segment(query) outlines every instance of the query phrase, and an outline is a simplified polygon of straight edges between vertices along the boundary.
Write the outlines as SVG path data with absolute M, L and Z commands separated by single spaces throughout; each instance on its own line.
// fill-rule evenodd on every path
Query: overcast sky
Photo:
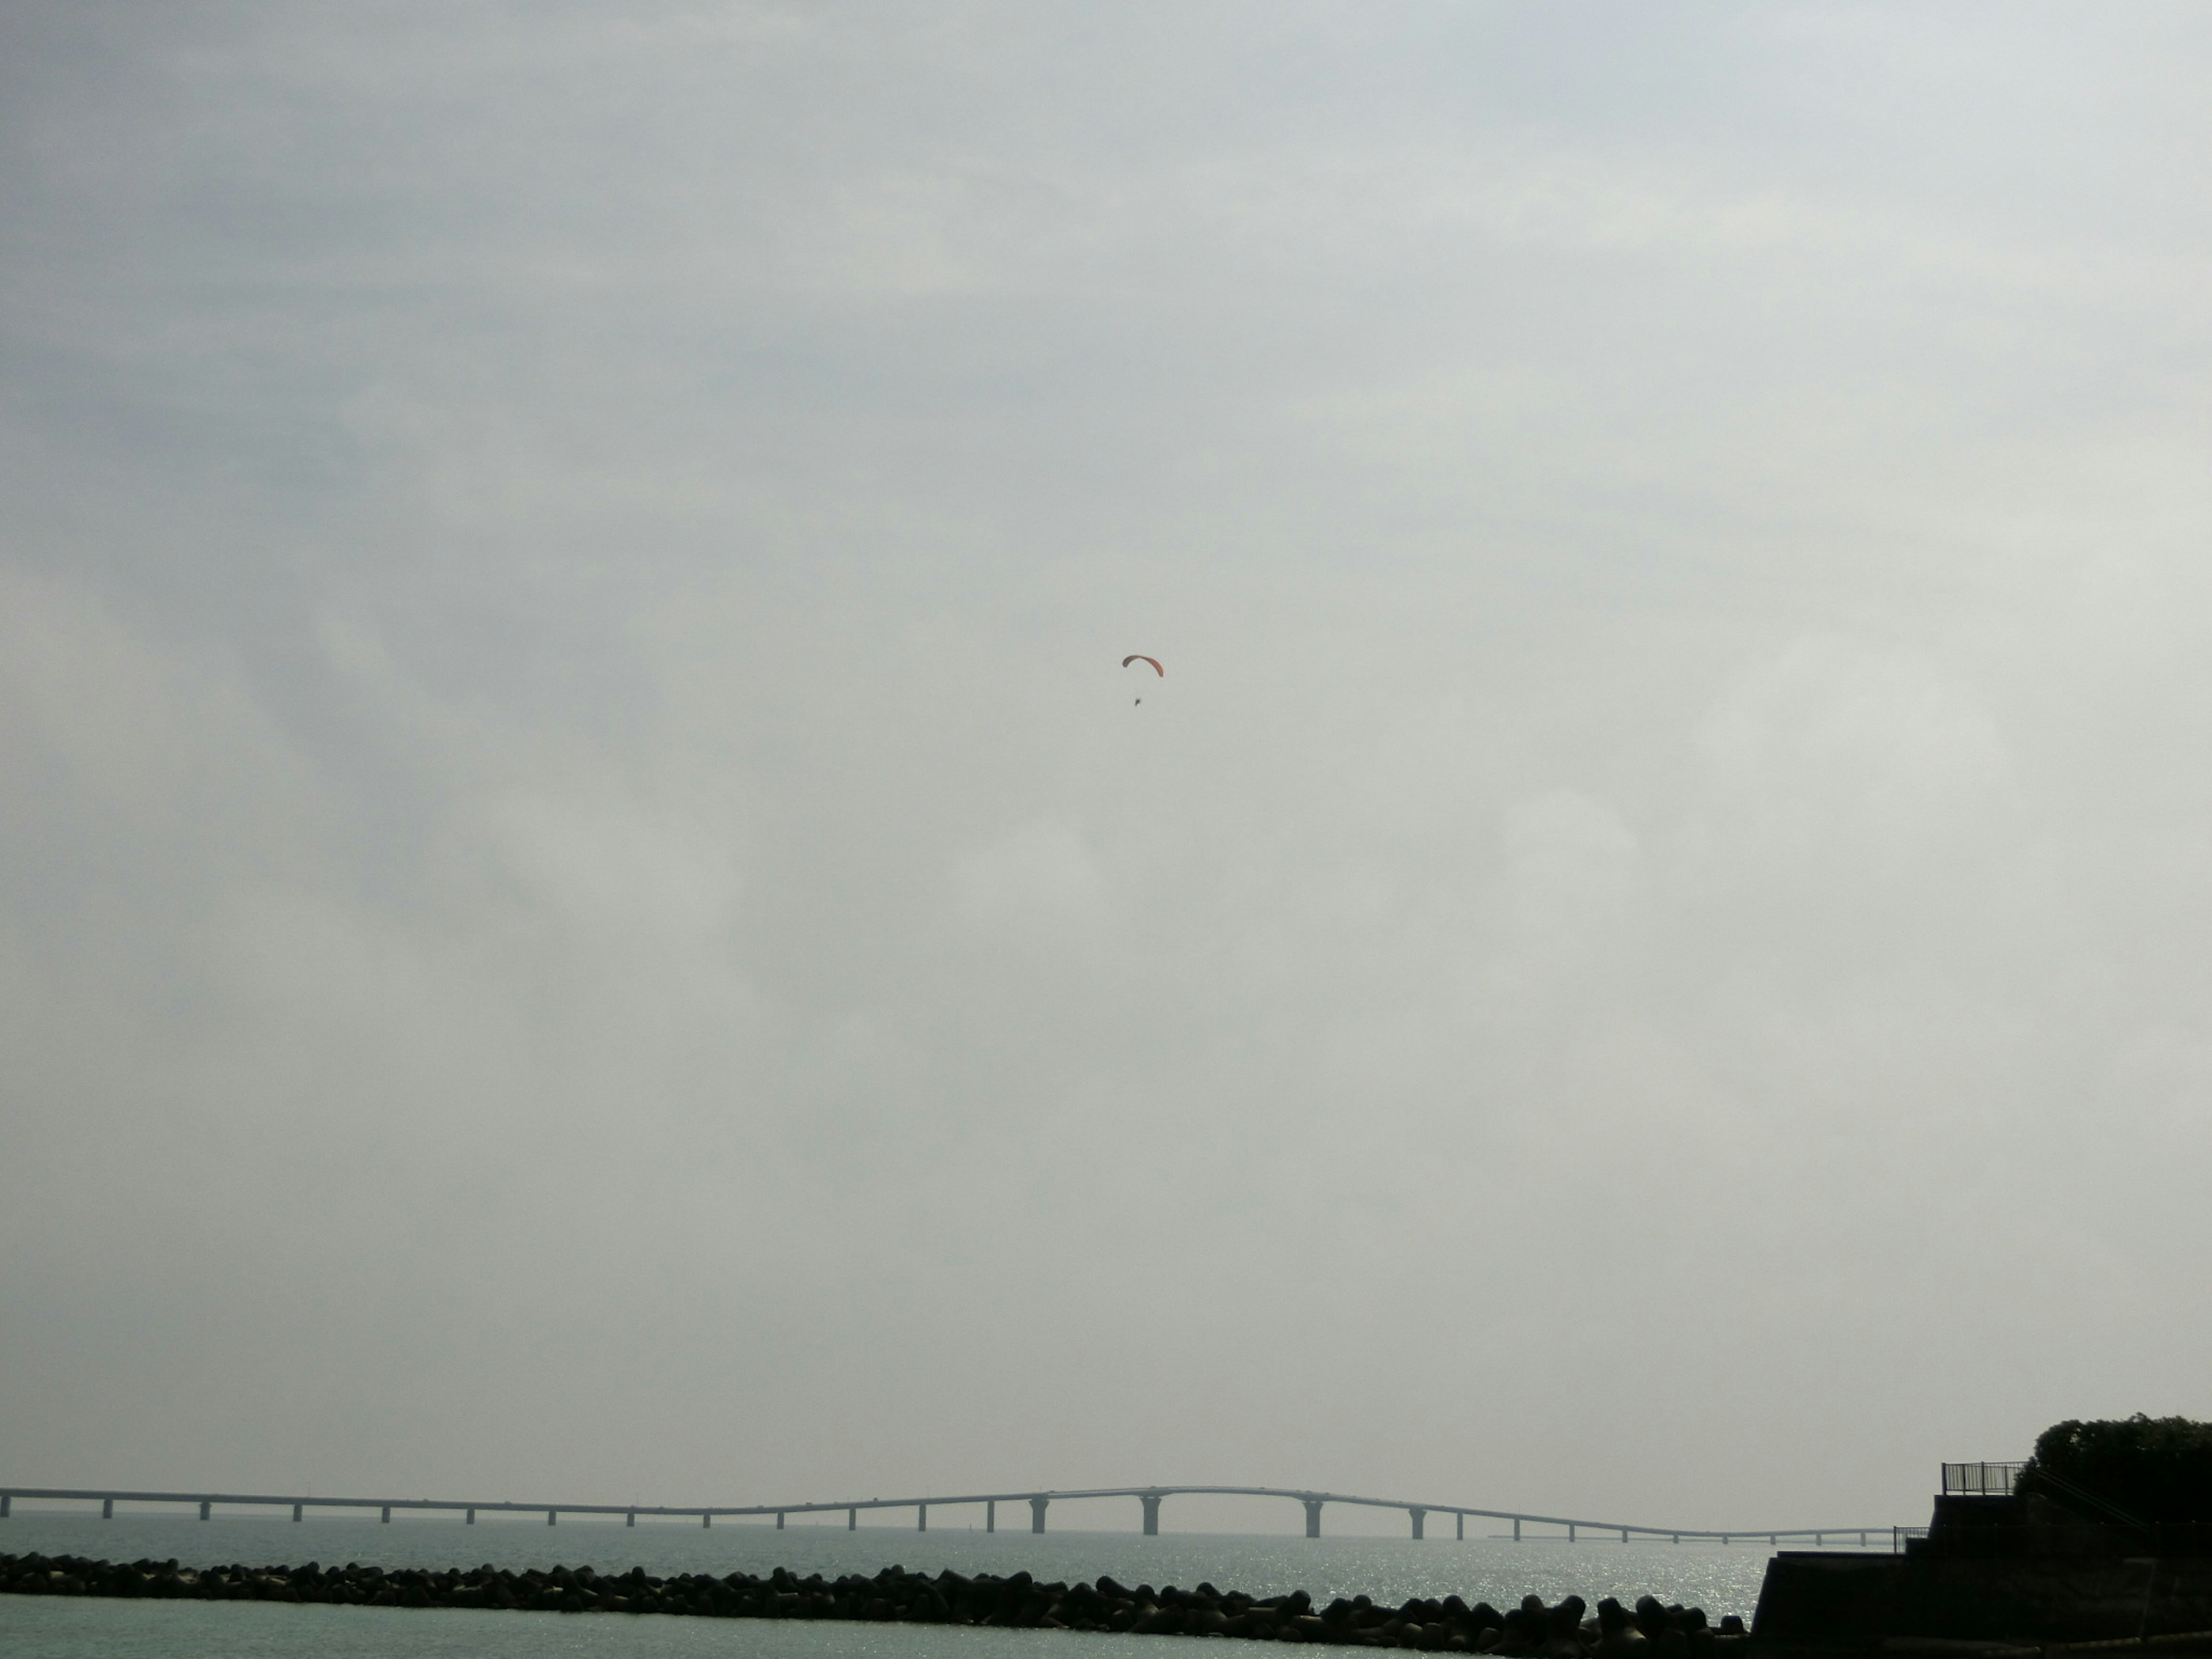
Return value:
M 2191 4 L 354 4 L 18 2 L 0 9 L 0 1480 L 682 1504 L 1185 1480 L 1288 1485 L 1692 1525 L 1923 1522 L 1937 1460 L 2014 1456 L 2061 1417 L 2212 1411 L 2212 14 Z M 1296 1508 L 1187 1504 L 1167 1523 L 1296 1530 Z

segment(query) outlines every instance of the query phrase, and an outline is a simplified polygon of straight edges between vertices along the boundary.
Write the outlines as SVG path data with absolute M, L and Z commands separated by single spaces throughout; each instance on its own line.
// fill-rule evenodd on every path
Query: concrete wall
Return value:
M 2040 1643 L 2100 1640 L 2212 1631 L 2212 1560 L 2202 1558 L 1968 1559 L 1784 1552 L 1769 1563 L 1753 1626 L 1753 1646 L 1762 1650 L 1875 1646 L 1887 1636 Z

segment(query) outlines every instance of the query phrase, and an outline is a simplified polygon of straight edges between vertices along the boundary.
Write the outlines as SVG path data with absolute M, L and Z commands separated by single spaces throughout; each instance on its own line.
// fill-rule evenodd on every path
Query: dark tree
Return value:
M 2067 1507 L 2078 1507 L 2084 1495 L 2148 1522 L 2212 1522 L 2212 1425 L 2179 1417 L 2155 1419 L 2139 1413 L 2123 1420 L 2063 1420 L 2041 1433 L 2021 1480 L 2022 1491 L 2040 1492 Z

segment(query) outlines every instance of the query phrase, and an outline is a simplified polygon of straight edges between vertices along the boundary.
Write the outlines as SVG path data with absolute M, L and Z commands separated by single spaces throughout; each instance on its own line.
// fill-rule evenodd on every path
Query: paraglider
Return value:
M 1122 659 L 1122 665 L 1125 669 L 1136 661 L 1145 661 L 1153 667 L 1158 677 L 1164 678 L 1165 672 L 1157 659 L 1139 653 L 1132 653 Z M 1142 700 L 1140 696 L 1135 700 L 1135 704 L 1140 706 Z

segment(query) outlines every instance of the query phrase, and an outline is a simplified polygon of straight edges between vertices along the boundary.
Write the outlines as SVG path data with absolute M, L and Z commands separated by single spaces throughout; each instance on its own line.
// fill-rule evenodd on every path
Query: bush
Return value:
M 2022 1480 L 2023 1490 L 2041 1490 L 2063 1504 L 2069 1495 L 2062 1485 L 2038 1483 L 2037 1475 L 2047 1473 L 2147 1522 L 2212 1521 L 2212 1425 L 2179 1417 L 2155 1419 L 2139 1413 L 2124 1420 L 2063 1420 L 2039 1434 Z

